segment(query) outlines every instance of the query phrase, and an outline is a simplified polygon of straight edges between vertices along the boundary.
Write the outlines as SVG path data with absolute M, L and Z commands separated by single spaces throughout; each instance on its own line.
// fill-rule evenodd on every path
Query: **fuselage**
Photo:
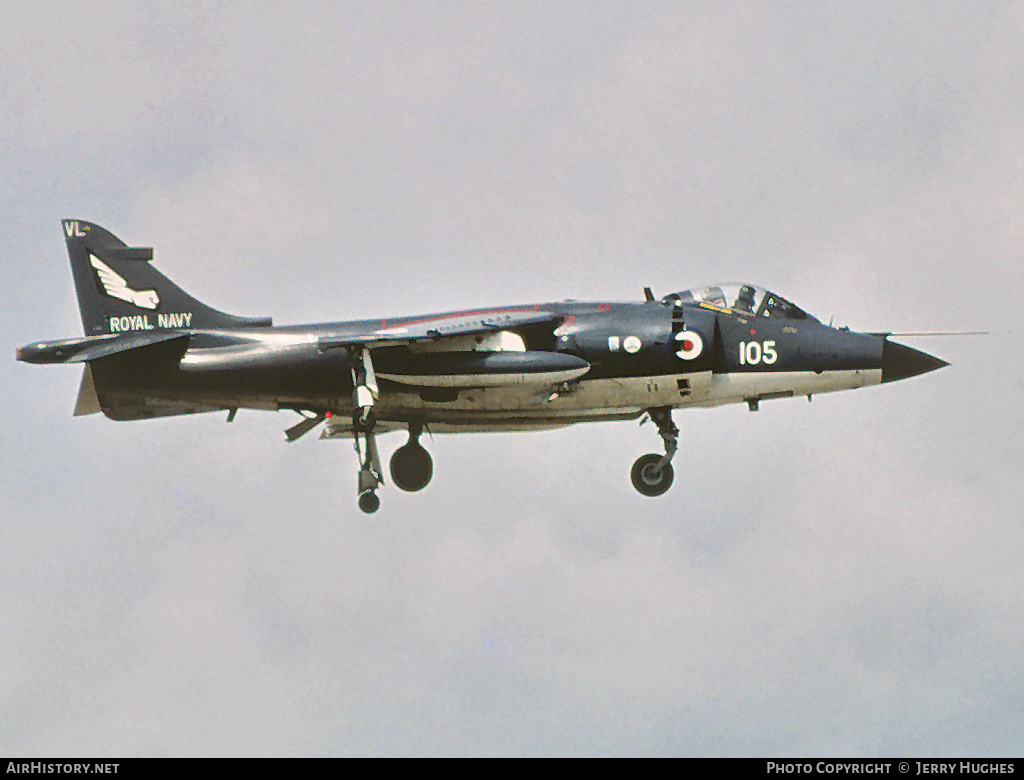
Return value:
M 645 301 L 621 303 L 564 302 L 439 313 L 419 316 L 278 327 L 186 331 L 187 347 L 173 343 L 145 348 L 150 352 L 164 351 L 169 359 L 155 360 L 137 351 L 93 365 L 102 405 L 114 418 L 133 419 L 146 415 L 146 407 L 186 405 L 201 409 L 297 409 L 336 414 L 330 430 L 343 436 L 354 390 L 351 348 L 323 349 L 320 345 L 370 333 L 399 334 L 412 328 L 437 334 L 437 342 L 374 347 L 373 353 L 380 389 L 375 411 L 380 423 L 425 422 L 438 431 L 450 429 L 512 430 L 593 420 L 637 417 L 647 408 L 706 406 L 823 393 L 881 383 L 886 338 L 829 327 L 810 317 L 799 320 L 747 316 L 727 308 Z M 468 362 L 497 356 L 520 361 L 518 366 L 499 366 L 496 375 L 474 375 Z M 514 338 L 495 345 L 479 335 L 444 337 L 483 325 Z M 680 322 L 702 342 L 699 350 L 688 356 L 674 337 Z M 505 331 L 502 324 L 526 313 L 550 314 L 550 320 Z M 397 373 L 418 362 L 426 367 L 415 375 Z

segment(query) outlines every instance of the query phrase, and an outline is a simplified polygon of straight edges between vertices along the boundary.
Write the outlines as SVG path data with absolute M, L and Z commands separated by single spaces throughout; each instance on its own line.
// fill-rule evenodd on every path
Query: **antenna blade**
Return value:
M 951 336 L 971 336 L 990 335 L 989 331 L 957 331 L 955 332 L 893 332 L 888 335 L 903 337 L 925 337 L 938 336 L 942 337 Z

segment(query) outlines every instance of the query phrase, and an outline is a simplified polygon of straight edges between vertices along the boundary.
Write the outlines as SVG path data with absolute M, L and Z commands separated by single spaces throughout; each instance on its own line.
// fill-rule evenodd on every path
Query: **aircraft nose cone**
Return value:
M 896 381 L 915 376 L 949 365 L 947 362 L 924 352 L 886 339 L 883 345 L 881 383 Z

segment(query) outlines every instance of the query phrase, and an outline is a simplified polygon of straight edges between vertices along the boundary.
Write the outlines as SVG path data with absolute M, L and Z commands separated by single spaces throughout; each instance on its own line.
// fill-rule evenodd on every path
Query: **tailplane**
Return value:
M 63 220 L 63 226 L 84 328 L 87 336 L 161 329 L 191 330 L 270 326 L 271 318 L 249 318 L 230 315 L 211 308 L 191 296 L 152 266 L 153 248 L 132 248 L 100 226 L 80 220 Z

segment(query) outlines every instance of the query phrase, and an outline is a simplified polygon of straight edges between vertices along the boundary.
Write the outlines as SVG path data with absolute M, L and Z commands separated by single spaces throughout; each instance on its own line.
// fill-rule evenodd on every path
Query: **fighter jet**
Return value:
M 17 350 L 17 359 L 32 363 L 83 363 L 85 367 L 74 414 L 99 413 L 120 421 L 220 411 L 232 422 L 238 409 L 291 410 L 302 418 L 284 433 L 292 442 L 323 423 L 321 438 L 352 438 L 359 458 L 358 505 L 365 512 L 376 512 L 384 477 L 376 436 L 405 428 L 409 438 L 390 459 L 390 479 L 403 491 L 419 491 L 431 481 L 434 462 L 419 441 L 422 432 L 525 431 L 555 428 L 583 422 L 650 419 L 659 433 L 665 452 L 642 455 L 630 470 L 633 487 L 644 496 L 659 497 L 671 487 L 679 431 L 672 418 L 673 409 L 744 403 L 754 412 L 764 400 L 838 391 L 904 379 L 948 365 L 937 357 L 890 340 L 891 333 L 861 333 L 829 326 L 782 297 L 754 284 L 720 284 L 674 292 L 657 300 L 648 287 L 642 300 L 626 302 L 563 302 L 505 306 L 410 316 L 274 327 L 270 318 L 247 318 L 219 312 L 192 297 L 156 269 L 151 248 L 132 248 L 97 224 L 69 219 L 63 225 L 85 336 L 32 343 Z

